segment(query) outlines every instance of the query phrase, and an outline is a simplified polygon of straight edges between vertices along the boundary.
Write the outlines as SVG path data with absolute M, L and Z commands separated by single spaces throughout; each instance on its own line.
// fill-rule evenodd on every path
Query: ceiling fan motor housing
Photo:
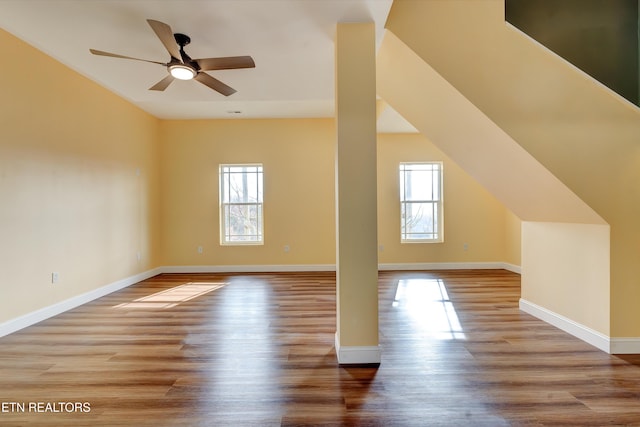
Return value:
M 180 33 L 175 33 L 174 36 L 176 42 L 179 46 L 183 47 L 189 44 L 191 41 L 190 37 L 184 34 Z

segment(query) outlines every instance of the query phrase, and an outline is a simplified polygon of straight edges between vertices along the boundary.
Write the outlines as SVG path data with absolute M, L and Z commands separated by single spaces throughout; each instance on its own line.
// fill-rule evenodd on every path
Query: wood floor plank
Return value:
M 503 270 L 474 271 L 441 271 L 383 272 L 379 273 L 381 365 L 377 368 L 338 366 L 334 347 L 335 319 L 335 273 L 325 272 L 230 274 L 162 274 L 0 339 L 0 425 L 101 426 L 283 426 L 320 425 L 387 426 L 640 425 L 640 355 L 611 356 L 519 310 L 520 276 Z M 88 403 L 90 411 L 65 411 L 77 403 Z M 29 404 L 51 405 L 51 411 L 29 410 Z

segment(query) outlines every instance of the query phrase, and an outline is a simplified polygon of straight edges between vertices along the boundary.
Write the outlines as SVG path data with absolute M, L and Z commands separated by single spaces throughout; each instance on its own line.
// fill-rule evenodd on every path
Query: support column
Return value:
M 379 364 L 381 359 L 378 337 L 378 270 L 377 247 L 377 194 L 376 121 L 375 28 L 373 23 L 338 23 L 336 38 L 336 107 L 337 129 L 336 168 L 336 222 L 337 312 L 336 351 L 339 364 Z

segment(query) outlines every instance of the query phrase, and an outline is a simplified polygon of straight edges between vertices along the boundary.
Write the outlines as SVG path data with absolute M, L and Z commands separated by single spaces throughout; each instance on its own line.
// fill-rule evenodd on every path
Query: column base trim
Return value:
M 338 364 L 343 365 L 379 365 L 381 362 L 381 350 L 380 346 L 344 346 L 340 345 L 338 333 L 336 331 L 335 338 L 335 346 Z
M 611 338 L 610 343 L 610 354 L 640 354 L 640 337 L 623 337 L 621 338 Z

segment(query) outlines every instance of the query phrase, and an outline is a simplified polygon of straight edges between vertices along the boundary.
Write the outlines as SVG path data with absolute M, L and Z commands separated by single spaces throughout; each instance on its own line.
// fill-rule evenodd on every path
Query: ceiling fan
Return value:
M 227 97 L 237 91 L 203 71 L 249 68 L 254 68 L 255 64 L 251 56 L 220 57 L 216 58 L 192 59 L 184 50 L 184 46 L 188 45 L 191 40 L 189 36 L 179 33 L 174 33 L 169 25 L 159 21 L 148 19 L 146 20 L 165 47 L 171 56 L 171 60 L 167 63 L 130 57 L 98 50 L 90 49 L 91 54 L 153 63 L 165 66 L 169 72 L 167 76 L 151 87 L 148 90 L 163 91 L 172 83 L 174 79 L 187 80 L 194 79 Z

